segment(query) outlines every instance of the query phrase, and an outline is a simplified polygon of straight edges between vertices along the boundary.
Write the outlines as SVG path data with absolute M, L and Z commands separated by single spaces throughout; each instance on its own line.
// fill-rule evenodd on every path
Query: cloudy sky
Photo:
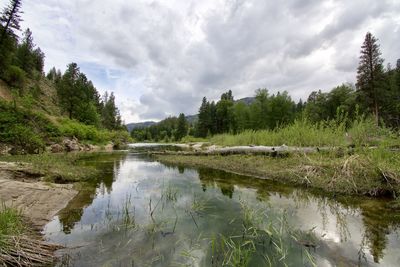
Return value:
M 385 63 L 395 63 L 400 56 L 400 0 L 328 0 L 289 0 L 283 1 L 261 0 L 167 0 L 151 1 L 137 0 L 133 1 L 121 0 L 23 0 L 23 28 L 30 27 L 33 32 L 35 41 L 46 54 L 46 71 L 53 66 L 62 70 L 71 62 L 77 62 L 81 69 L 94 83 L 100 92 L 114 90 L 124 121 L 129 122 L 159 119 L 182 112 L 195 115 L 203 96 L 213 100 L 218 98 L 222 92 L 231 89 L 236 98 L 252 96 L 256 88 L 268 88 L 272 93 L 286 89 L 295 100 L 305 99 L 311 91 L 320 89 L 326 91 L 344 82 L 354 82 L 360 47 L 367 31 L 372 32 L 379 40 Z M 9 0 L 0 0 L 2 8 Z

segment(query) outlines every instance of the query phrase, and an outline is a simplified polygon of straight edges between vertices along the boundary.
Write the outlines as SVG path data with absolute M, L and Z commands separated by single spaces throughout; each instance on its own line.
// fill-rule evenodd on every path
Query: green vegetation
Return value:
M 146 128 L 140 128 L 132 130 L 131 134 L 132 138 L 138 141 L 149 141 L 164 142 L 179 141 L 182 137 L 186 136 L 188 129 L 188 125 L 185 118 L 184 114 L 180 114 L 179 118 L 175 117 L 169 117 L 163 120 L 156 124 Z
M 36 233 L 27 227 L 22 217 L 21 213 L 12 207 L 8 207 L 2 204 L 0 208 L 0 263 L 4 266 L 50 266 L 54 264 L 55 258 L 53 254 L 55 250 L 59 249 L 60 246 L 45 243 L 37 237 Z
M 88 156 L 92 156 L 89 154 L 78 153 L 60 154 L 53 154 L 44 153 L 37 155 L 25 155 L 3 156 L 0 157 L 0 161 L 11 162 L 18 162 L 24 164 L 24 171 L 37 176 L 43 176 L 45 181 L 60 183 L 87 182 L 93 181 L 97 179 L 99 172 L 96 168 L 79 164 L 79 160 Z
M 2 248 L 5 244 L 2 242 L 5 236 L 14 235 L 18 235 L 23 233 L 26 232 L 26 229 L 23 222 L 20 212 L 12 208 L 8 207 L 4 204 L 3 203 L 0 207 L 0 248 Z
M 280 128 L 276 128 L 272 130 L 261 130 L 257 131 L 251 130 L 247 130 L 237 134 L 222 134 L 216 135 L 210 138 L 211 143 L 224 146 L 253 145 L 279 146 L 284 144 L 290 146 L 315 146 L 320 147 L 324 146 L 343 147 L 350 146 L 354 147 L 372 146 L 381 145 L 387 147 L 395 147 L 400 145 L 398 133 L 387 128 L 377 126 L 371 118 L 359 117 L 352 122 L 350 127 L 346 127 L 346 123 L 336 120 L 326 121 L 322 121 L 318 123 L 313 123 L 306 119 L 297 119 L 290 125 Z
M 292 154 L 287 157 L 281 158 L 276 158 L 265 156 L 241 155 L 219 156 L 198 156 L 176 155 L 157 155 L 156 158 L 163 162 L 177 164 L 181 164 L 198 167 L 208 167 L 246 175 L 275 180 L 285 183 L 302 185 L 308 187 L 317 188 L 329 192 L 377 196 L 387 195 L 396 197 L 400 192 L 400 156 L 397 152 L 393 152 L 386 149 L 377 148 L 375 149 L 362 149 L 356 150 L 348 154 L 340 149 L 330 152 L 304 155 L 298 154 Z
M 82 142 L 96 144 L 104 144 L 112 141 L 117 147 L 128 141 L 130 137 L 122 123 L 118 108 L 116 107 L 114 94 L 106 92 L 102 98 L 94 85 L 79 68 L 76 63 L 69 64 L 64 74 L 54 68 L 45 76 L 43 72 L 45 55 L 34 43 L 32 32 L 28 29 L 23 33 L 23 37 L 20 41 L 17 33 L 20 29 L 21 0 L 12 0 L 9 5 L 0 14 L 0 81 L 2 85 L 1 90 L 6 92 L 11 98 L 0 99 L 0 143 L 12 145 L 12 153 L 39 153 L 44 151 L 46 146 L 54 143 L 61 142 L 64 137 L 76 137 Z

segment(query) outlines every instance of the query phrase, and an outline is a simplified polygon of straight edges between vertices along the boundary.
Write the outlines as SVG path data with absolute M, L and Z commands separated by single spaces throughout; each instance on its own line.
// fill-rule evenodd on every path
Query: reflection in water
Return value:
M 327 197 L 306 189 L 299 189 L 267 180 L 256 179 L 215 170 L 205 169 L 196 170 L 160 164 L 140 155 L 128 154 L 100 154 L 84 160 L 82 164 L 95 165 L 102 173 L 95 183 L 86 186 L 46 228 L 45 233 L 49 240 L 78 248 L 64 251 L 70 255 L 70 265 L 83 266 L 112 265 L 141 265 L 158 266 L 185 264 L 203 266 L 220 265 L 223 254 L 220 247 L 214 246 L 221 254 L 214 254 L 212 243 L 222 236 L 248 236 L 245 227 L 247 220 L 266 228 L 282 223 L 282 214 L 290 227 L 289 236 L 282 237 L 280 243 L 273 239 L 257 234 L 258 238 L 249 240 L 233 240 L 233 246 L 247 242 L 242 248 L 249 248 L 248 244 L 256 240 L 255 247 L 261 254 L 270 256 L 272 261 L 275 251 L 270 249 L 277 245 L 283 246 L 284 260 L 275 262 L 278 267 L 285 261 L 291 266 L 307 265 L 306 253 L 310 253 L 318 266 L 348 266 L 367 265 L 398 266 L 400 251 L 400 241 L 398 237 L 399 213 L 386 208 L 386 201 L 351 197 Z M 266 260 L 251 253 L 250 266 L 258 265 Z
M 64 209 L 60 211 L 58 215 L 61 226 L 62 224 L 62 229 L 65 234 L 70 234 L 76 222 L 80 221 L 85 207 L 91 204 L 96 195 L 96 189 L 99 195 L 111 194 L 112 189 L 112 185 L 116 176 L 119 172 L 119 170 L 124 161 L 126 155 L 117 153 L 113 154 L 103 154 L 93 153 L 92 157 L 86 157 L 83 163 L 86 165 L 95 165 L 98 170 L 100 170 L 100 176 L 95 179 L 90 183 L 87 183 L 74 199 L 72 199 Z

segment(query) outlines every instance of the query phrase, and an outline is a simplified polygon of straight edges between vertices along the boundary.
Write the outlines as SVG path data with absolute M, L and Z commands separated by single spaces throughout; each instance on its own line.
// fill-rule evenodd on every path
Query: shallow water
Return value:
M 59 266 L 247 266 L 343 266 L 400 266 L 400 213 L 390 209 L 388 200 L 375 200 L 367 198 L 342 198 L 326 197 L 309 190 L 282 185 L 269 181 L 207 169 L 197 169 L 165 165 L 140 154 L 126 153 L 122 154 L 99 154 L 85 159 L 82 164 L 94 165 L 102 171 L 99 181 L 86 188 L 44 228 L 44 233 L 47 240 L 65 245 L 66 249 L 61 250 L 57 253 L 62 256 Z

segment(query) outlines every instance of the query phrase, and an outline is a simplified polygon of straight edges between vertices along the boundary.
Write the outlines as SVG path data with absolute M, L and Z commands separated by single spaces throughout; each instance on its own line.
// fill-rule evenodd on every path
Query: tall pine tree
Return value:
M 379 121 L 379 100 L 381 85 L 383 74 L 383 61 L 379 47 L 378 40 L 372 34 L 368 32 L 365 37 L 361 52 L 360 60 L 357 72 L 357 82 L 356 86 L 361 98 L 361 102 L 365 104 L 370 110 L 374 114 L 376 125 Z
M 20 10 L 22 4 L 22 0 L 11 0 L 9 5 L 4 9 L 0 17 L 1 28 L 0 43 L 1 45 L 5 39 L 7 35 L 9 35 L 15 38 L 17 38 L 17 36 L 15 32 L 16 31 L 20 30 L 20 26 L 19 24 L 21 20 L 20 13 L 22 13 Z

